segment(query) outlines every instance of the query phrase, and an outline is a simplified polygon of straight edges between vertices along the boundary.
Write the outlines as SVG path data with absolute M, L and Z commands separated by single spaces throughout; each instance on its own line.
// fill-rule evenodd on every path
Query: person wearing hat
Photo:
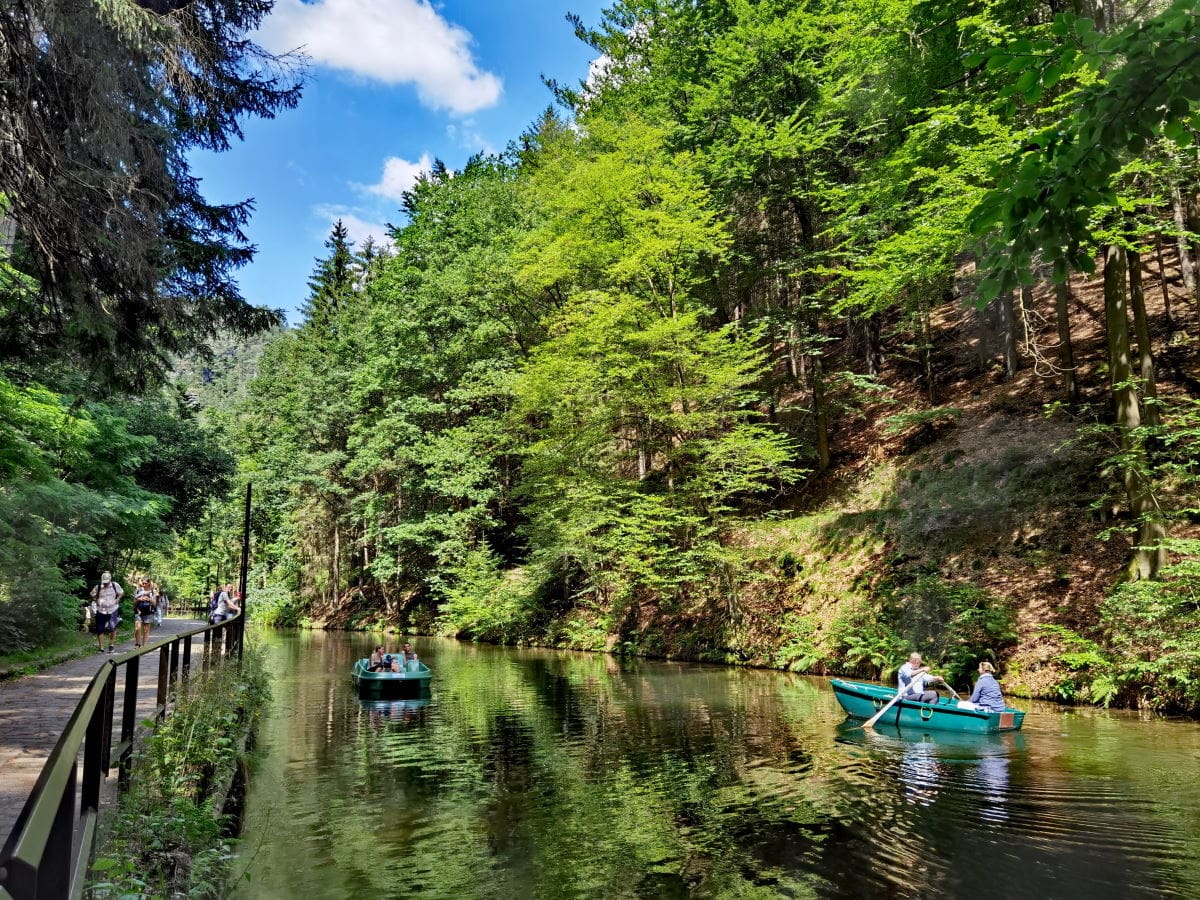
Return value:
M 104 653 L 103 636 L 107 633 L 109 639 L 107 652 L 112 653 L 115 640 L 115 632 L 119 620 L 118 613 L 120 601 L 124 594 L 122 587 L 113 580 L 110 572 L 104 572 L 101 577 L 100 584 L 92 589 L 91 594 L 96 606 L 95 627 L 98 643 L 98 652 Z

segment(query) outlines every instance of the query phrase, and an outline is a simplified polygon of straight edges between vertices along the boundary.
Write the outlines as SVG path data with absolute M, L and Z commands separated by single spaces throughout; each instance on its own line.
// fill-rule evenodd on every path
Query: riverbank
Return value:
M 248 748 L 270 698 L 267 670 L 260 649 L 248 643 L 241 662 L 194 673 L 171 715 L 154 727 L 135 757 L 128 790 L 121 795 L 117 806 L 103 813 L 87 895 L 98 900 L 130 896 L 173 896 L 206 897 L 225 896 L 236 877 L 232 862 Z
M 1109 648 L 1106 619 L 1123 610 L 1113 586 L 1130 550 L 1130 537 L 1096 504 L 1099 452 L 1079 437 L 1077 423 L 1065 417 L 1033 422 L 1031 415 L 1013 411 L 1005 393 L 990 392 L 961 409 L 916 443 L 901 435 L 895 455 L 879 451 L 825 479 L 797 508 L 746 521 L 726 536 L 728 582 L 711 584 L 683 599 L 645 596 L 607 607 L 584 596 L 566 603 L 521 598 L 522 569 L 509 570 L 495 595 L 501 599 L 475 617 L 448 610 L 416 590 L 405 602 L 384 603 L 362 592 L 348 592 L 336 606 L 312 604 L 286 622 L 304 627 L 449 635 L 490 643 L 602 652 L 650 658 L 704 661 L 823 675 L 878 677 L 916 645 L 965 688 L 980 658 L 997 662 L 1008 694 L 1071 703 L 1189 709 L 1161 678 L 1147 689 L 1132 668 L 1157 653 L 1156 620 L 1125 614 L 1121 638 L 1134 638 L 1121 657 Z

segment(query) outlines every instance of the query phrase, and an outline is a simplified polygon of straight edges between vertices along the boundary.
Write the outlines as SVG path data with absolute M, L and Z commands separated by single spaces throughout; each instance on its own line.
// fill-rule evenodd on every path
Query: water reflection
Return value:
M 445 897 L 772 897 L 1073 896 L 1088 897 L 1180 896 L 1200 891 L 1191 845 L 1200 835 L 1200 791 L 1193 776 L 1200 753 L 1200 728 L 1040 709 L 1022 733 L 979 737 L 847 728 L 825 683 L 784 674 L 423 641 L 416 648 L 435 673 L 431 694 L 418 701 L 360 702 L 348 679 L 349 665 L 371 645 L 373 636 L 268 634 L 278 709 L 263 728 L 263 756 L 251 781 L 245 851 L 254 879 L 240 889 L 245 897 L 338 897 L 397 893 Z

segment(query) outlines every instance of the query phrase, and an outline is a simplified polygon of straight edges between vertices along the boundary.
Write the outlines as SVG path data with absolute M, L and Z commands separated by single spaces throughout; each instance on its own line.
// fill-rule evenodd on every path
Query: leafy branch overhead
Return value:
M 1027 105 L 1049 103 L 1037 116 L 1045 121 L 1026 133 L 1021 147 L 1000 167 L 995 185 L 970 214 L 972 233 L 988 239 L 989 251 L 983 265 L 989 276 L 980 289 L 983 303 L 1020 284 L 1031 284 L 1036 260 L 1052 263 L 1055 281 L 1064 282 L 1070 269 L 1093 272 L 1095 216 L 1118 205 L 1115 178 L 1131 157 L 1162 136 L 1186 148 L 1194 142 L 1200 99 L 1200 2 L 1178 0 L 1156 16 L 1134 21 L 1110 35 L 1098 34 L 1091 20 L 1068 13 L 1056 14 L 1044 37 L 1019 40 L 966 60 L 967 65 L 1007 74 L 1012 83 L 1000 94 L 1009 114 L 1016 110 L 1017 97 Z

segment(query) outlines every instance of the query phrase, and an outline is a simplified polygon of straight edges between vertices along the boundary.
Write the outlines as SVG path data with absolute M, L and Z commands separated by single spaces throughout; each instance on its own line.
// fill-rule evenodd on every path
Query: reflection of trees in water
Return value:
M 980 747 L 928 742 L 917 746 L 883 734 L 881 742 L 833 743 L 836 708 L 821 683 L 772 673 L 619 660 L 599 655 L 510 650 L 426 641 L 416 648 L 435 670 L 433 703 L 417 710 L 362 705 L 347 680 L 350 664 L 372 641 L 319 634 L 281 640 L 276 657 L 290 679 L 276 693 L 288 711 L 267 723 L 279 767 L 277 799 L 289 812 L 271 827 L 284 829 L 269 849 L 273 875 L 305 896 L 304 875 L 324 885 L 314 896 L 393 891 L 399 883 L 457 895 L 775 896 L 782 893 L 863 896 L 910 896 L 990 890 L 998 871 L 1025 876 L 1024 861 L 1035 860 L 1039 830 L 1051 827 L 1071 798 L 1027 799 L 1055 766 L 1093 774 L 1113 770 L 1113 751 L 1105 744 L 1090 758 L 1078 751 L 1086 734 L 1052 749 L 1059 757 L 1036 768 L 1014 737 Z M 1094 867 L 1100 872 L 1126 864 L 1120 853 Z M 1084 866 L 1091 857 L 1057 847 L 1074 865 Z M 1135 770 L 1139 755 L 1131 751 L 1128 775 L 1150 780 Z

